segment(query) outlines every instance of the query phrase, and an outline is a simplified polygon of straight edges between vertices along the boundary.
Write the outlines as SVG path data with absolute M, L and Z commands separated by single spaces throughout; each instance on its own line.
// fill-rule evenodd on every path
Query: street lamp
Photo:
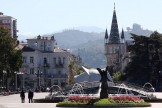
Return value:
M 41 78 L 42 72 L 40 72 L 39 69 L 37 73 L 35 73 L 37 76 L 38 82 L 37 80 L 37 85 L 39 92 L 41 88 Z
M 15 73 L 15 92 L 17 89 L 17 72 L 13 72 Z
M 23 74 L 25 73 L 19 72 L 17 74 L 22 75 L 21 82 L 22 82 L 21 84 L 22 90 L 24 87 L 24 78 Z M 18 75 L 16 75 L 16 76 L 17 76 Z
M 8 85 L 6 84 L 5 86 L 5 81 L 6 83 L 5 78 L 5 74 L 7 73 L 4 69 L 3 72 L 3 79 L 2 84 L 3 82 L 3 88 L 4 88 Z

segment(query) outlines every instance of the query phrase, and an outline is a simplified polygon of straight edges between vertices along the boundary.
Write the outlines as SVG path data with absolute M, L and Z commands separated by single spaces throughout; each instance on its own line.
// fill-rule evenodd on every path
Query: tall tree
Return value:
M 162 34 L 159 34 L 159 33 L 155 31 L 155 32 L 150 35 L 150 39 L 149 50 L 150 60 L 150 64 L 152 68 L 152 71 L 150 77 L 151 75 L 151 79 L 150 81 L 156 89 L 157 92 L 158 90 L 159 92 L 161 83 L 160 78 L 160 71 L 162 70 L 161 65 L 162 67 L 162 62 L 161 58 L 162 56 L 160 50 L 162 47 Z
M 6 88 L 7 86 L 8 80 L 7 80 L 10 76 L 14 74 L 15 71 L 19 71 L 19 67 L 20 68 L 22 64 L 22 60 L 21 51 L 15 49 L 16 45 L 16 40 L 9 35 L 11 34 L 9 34 L 7 29 L 1 27 L 0 30 L 0 73 L 1 75 L 4 74 L 5 71 L 6 81 L 5 80 L 6 84 Z
M 125 69 L 127 80 L 131 82 L 143 85 L 144 83 L 149 82 L 153 84 L 156 89 L 158 89 L 157 86 L 157 82 L 160 82 L 159 74 L 161 63 L 159 52 L 159 50 L 162 46 L 161 47 L 162 39 L 162 34 L 157 33 L 159 32 L 155 32 L 151 34 L 150 37 L 143 36 L 139 36 L 134 34 L 132 34 L 133 44 L 128 47 L 128 48 L 131 53 L 131 61 L 127 66 Z
M 133 44 L 128 47 L 130 48 L 128 48 L 131 53 L 131 61 L 127 66 L 125 69 L 126 74 L 127 78 L 130 82 L 139 83 L 137 84 L 142 84 L 149 81 L 149 62 L 148 62 L 149 60 L 148 47 L 147 48 L 148 44 L 149 38 L 145 36 L 140 36 L 133 34 L 132 35 L 132 39 L 134 39 Z

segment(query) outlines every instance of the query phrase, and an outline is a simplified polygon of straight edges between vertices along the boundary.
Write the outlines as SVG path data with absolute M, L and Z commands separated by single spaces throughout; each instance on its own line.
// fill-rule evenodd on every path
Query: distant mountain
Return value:
M 104 40 L 102 39 L 98 39 L 100 40 L 90 41 L 86 43 L 82 44 L 81 44 L 72 48 L 72 53 L 76 55 L 79 55 L 82 59 L 83 62 L 85 66 L 93 67 L 94 68 L 98 67 L 102 67 L 102 68 L 106 66 L 106 58 L 104 54 Z
M 92 26 L 87 26 L 89 27 L 83 26 L 78 26 L 80 27 L 75 27 L 72 29 L 76 30 L 80 30 L 80 31 L 92 33 L 92 32 L 96 33 L 100 33 L 106 31 L 103 29 L 98 27 Z
M 77 30 L 66 30 L 64 31 L 59 33 L 55 33 L 54 35 L 57 42 L 59 46 L 60 46 L 66 49 L 70 49 L 75 46 L 86 43 L 90 41 L 94 41 L 99 39 L 103 39 L 104 35 L 101 33 L 90 33 Z
M 64 30 L 64 31 L 52 34 L 49 34 L 55 36 L 56 41 L 60 47 L 66 49 L 70 49 L 73 54 L 78 55 L 82 58 L 84 65 L 92 67 L 105 67 L 106 65 L 106 59 L 104 53 L 104 30 L 99 29 L 95 27 L 94 28 L 93 30 L 92 30 L 93 27 L 89 27 L 92 29 L 90 30 L 91 31 L 95 30 L 95 29 L 99 31 L 101 30 L 101 32 L 92 32 L 88 32 L 88 28 L 82 27 L 77 27 L 79 28 L 74 28 L 76 29 L 80 29 L 78 30 L 71 29 L 73 30 Z M 127 27 L 126 31 L 124 31 L 126 41 L 131 39 L 131 34 L 129 33 L 133 33 L 139 35 L 149 36 L 153 31 L 143 29 L 140 24 L 133 24 L 132 28 L 128 27 Z M 23 36 L 26 37 L 28 36 Z M 84 31 L 81 31 L 82 30 Z

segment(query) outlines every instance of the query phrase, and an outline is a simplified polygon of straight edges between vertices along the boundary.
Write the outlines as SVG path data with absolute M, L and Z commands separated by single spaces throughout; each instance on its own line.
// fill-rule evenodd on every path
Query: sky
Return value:
M 111 25 L 112 17 L 114 7 L 114 3 L 115 1 L 115 6 L 117 17 L 119 29 L 120 32 L 122 28 L 126 31 L 126 27 L 132 27 L 133 22 L 141 25 L 143 29 L 147 29 L 155 31 L 162 32 L 162 13 L 161 15 L 162 7 L 162 0 L 0 0 L 0 12 L 3 12 L 5 16 L 6 15 L 11 16 L 17 19 L 17 27 L 19 31 L 18 33 L 19 35 L 34 36 L 46 34 L 51 33 L 55 33 L 62 30 L 67 29 L 71 29 L 77 27 L 84 26 L 88 27 L 89 26 L 93 26 L 101 28 L 105 30 L 105 28 L 110 29 Z

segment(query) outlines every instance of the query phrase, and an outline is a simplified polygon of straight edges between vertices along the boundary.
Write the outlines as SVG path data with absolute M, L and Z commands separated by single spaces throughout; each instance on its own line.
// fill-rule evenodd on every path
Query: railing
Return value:
M 55 68 L 63 68 L 65 66 L 62 64 L 55 64 Z

